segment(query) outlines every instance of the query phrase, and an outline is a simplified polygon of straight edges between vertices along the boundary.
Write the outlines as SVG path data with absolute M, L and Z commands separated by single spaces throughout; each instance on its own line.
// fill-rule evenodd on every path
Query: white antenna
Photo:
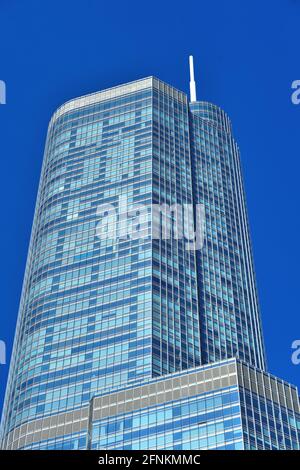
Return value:
M 191 54 L 189 57 L 190 76 L 190 101 L 192 102 L 196 102 L 196 86 L 194 78 L 194 66 L 193 57 Z

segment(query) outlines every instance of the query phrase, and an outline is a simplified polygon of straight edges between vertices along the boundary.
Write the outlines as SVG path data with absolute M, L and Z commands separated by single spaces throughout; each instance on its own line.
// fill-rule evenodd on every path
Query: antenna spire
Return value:
M 193 102 L 197 101 L 196 96 L 196 84 L 194 78 L 194 66 L 193 57 L 191 54 L 189 57 L 190 76 L 190 101 Z

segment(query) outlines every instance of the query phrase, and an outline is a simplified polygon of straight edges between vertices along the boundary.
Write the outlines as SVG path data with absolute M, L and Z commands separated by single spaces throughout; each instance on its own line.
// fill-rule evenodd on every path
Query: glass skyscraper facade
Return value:
M 194 193 L 195 203 L 202 203 L 205 207 L 205 243 L 203 249 L 197 251 L 197 255 L 202 363 L 210 363 L 224 358 L 236 356 L 261 369 L 265 369 L 265 358 L 250 241 L 238 147 L 232 136 L 231 124 L 224 111 L 212 104 L 198 102 L 190 104 L 191 150 L 192 154 Z
M 153 77 L 144 79 L 72 100 L 59 108 L 50 121 L 20 307 L 2 420 L 2 447 L 10 449 L 188 449 L 299 448 L 300 419 L 297 389 L 267 373 L 238 146 L 233 138 L 229 119 L 221 109 L 209 103 L 189 101 L 187 95 Z M 205 208 L 204 246 L 196 250 L 186 249 L 186 239 L 178 237 L 153 237 L 156 214 L 151 208 L 176 205 L 193 207 L 191 218 L 195 218 L 196 206 L 200 204 Z M 150 207 L 150 215 L 139 229 L 139 237 L 100 237 L 114 222 L 110 207 L 128 215 L 131 225 L 136 223 L 136 207 Z M 170 222 L 178 221 L 178 214 L 171 211 L 165 217 Z M 103 215 L 109 223 L 107 227 L 98 224 Z M 121 231 L 123 222 L 118 218 L 116 229 Z

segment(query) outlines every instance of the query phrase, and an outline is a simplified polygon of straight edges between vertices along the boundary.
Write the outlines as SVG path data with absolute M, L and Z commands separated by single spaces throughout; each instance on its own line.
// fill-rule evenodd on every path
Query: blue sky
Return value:
M 188 55 L 192 53 L 195 59 L 198 99 L 211 101 L 223 107 L 232 119 L 234 133 L 241 150 L 266 345 L 270 371 L 300 386 L 300 367 L 291 363 L 291 343 L 300 337 L 299 288 L 300 251 L 299 246 L 299 137 L 300 107 L 291 103 L 291 83 L 300 78 L 299 45 L 300 0 L 247 1 L 231 0 L 203 0 L 180 2 L 166 0 L 114 2 L 67 0 L 0 0 L 0 78 L 7 84 L 7 105 L 0 105 L 1 205 L 2 222 L 1 239 L 1 310 L 0 339 L 5 341 L 10 354 L 27 252 L 48 121 L 57 106 L 71 98 L 150 75 L 154 75 L 184 91 L 188 91 Z M 0 365 L 0 405 L 3 397 L 8 367 Z

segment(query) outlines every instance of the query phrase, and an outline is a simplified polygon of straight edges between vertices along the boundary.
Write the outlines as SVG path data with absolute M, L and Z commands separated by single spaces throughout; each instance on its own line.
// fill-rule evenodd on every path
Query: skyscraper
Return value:
M 190 103 L 186 94 L 155 78 L 151 77 L 68 101 L 57 110 L 50 121 L 27 263 L 2 421 L 2 446 L 11 449 L 90 449 L 298 448 L 300 425 L 298 392 L 295 387 L 267 373 L 238 148 L 232 136 L 230 120 L 219 107 L 197 100 L 192 79 Z M 201 248 L 187 249 L 187 237 L 164 233 L 165 226 L 155 238 L 156 208 L 164 208 L 164 223 L 182 225 L 176 206 L 193 209 L 182 217 L 195 225 L 199 204 L 204 208 L 204 242 Z M 139 236 L 124 233 L 124 214 Z M 137 218 L 144 208 L 149 209 L 150 217 Z

